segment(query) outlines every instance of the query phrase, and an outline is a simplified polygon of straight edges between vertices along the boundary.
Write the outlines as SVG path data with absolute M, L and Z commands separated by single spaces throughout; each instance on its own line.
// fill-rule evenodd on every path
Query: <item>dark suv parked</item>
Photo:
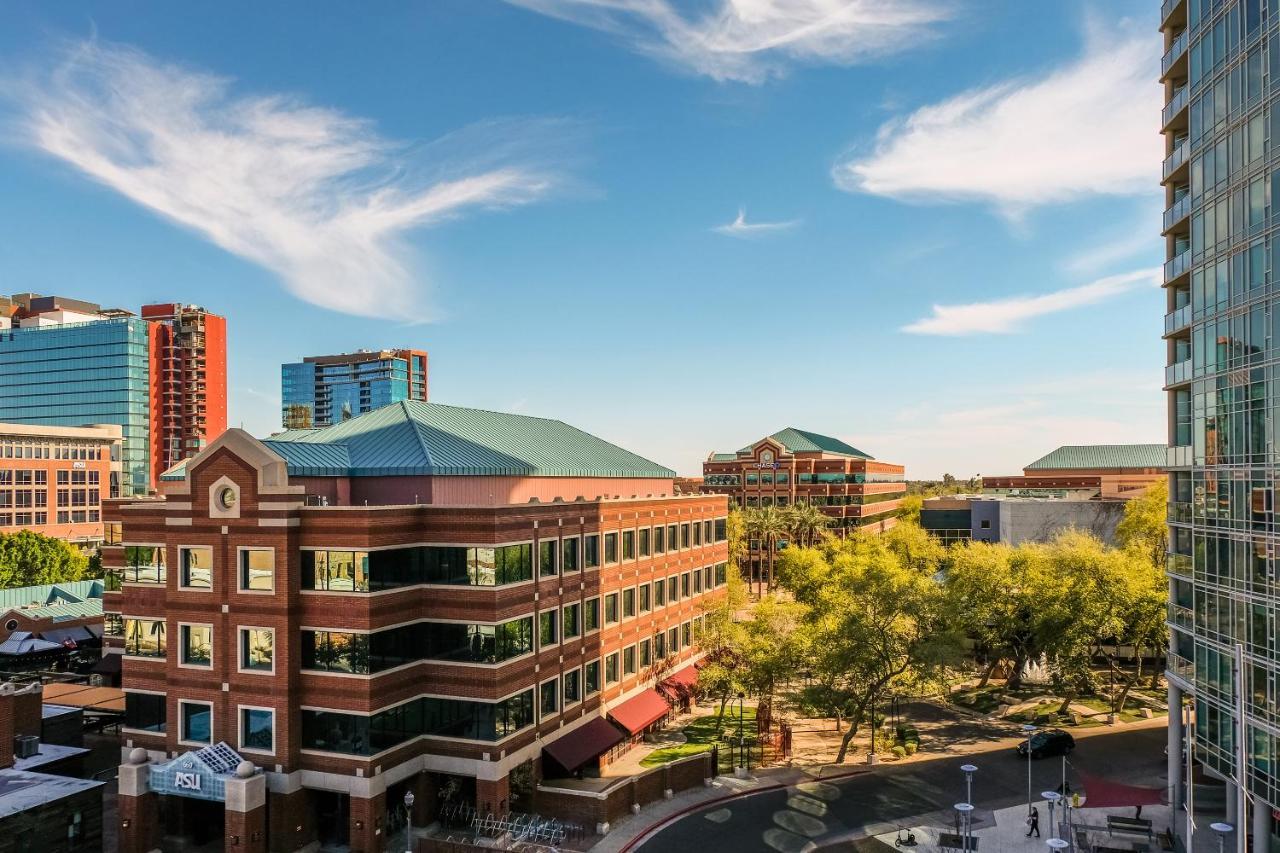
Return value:
M 1075 743 L 1071 735 L 1059 729 L 1050 729 L 1033 734 L 1030 739 L 1031 758 L 1038 759 L 1043 757 L 1068 754 L 1074 749 Z M 1024 739 L 1018 745 L 1016 749 L 1017 753 L 1020 757 L 1026 757 L 1028 748 L 1028 741 Z

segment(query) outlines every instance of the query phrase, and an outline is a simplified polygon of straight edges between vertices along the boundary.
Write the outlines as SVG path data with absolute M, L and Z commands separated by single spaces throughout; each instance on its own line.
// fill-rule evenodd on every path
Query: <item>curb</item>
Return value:
M 775 790 L 789 786 L 781 782 L 772 780 L 750 791 L 742 791 L 723 795 L 704 801 L 687 806 L 647 826 L 621 848 L 618 853 L 630 853 L 637 845 L 646 840 L 657 831 L 674 822 L 687 816 L 692 813 L 730 800 L 741 799 Z

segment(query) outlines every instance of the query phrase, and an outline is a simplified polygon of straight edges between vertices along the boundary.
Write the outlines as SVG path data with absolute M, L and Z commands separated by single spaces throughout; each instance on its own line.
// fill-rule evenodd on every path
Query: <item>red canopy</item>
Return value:
M 610 749 L 623 740 L 623 735 L 613 724 L 601 717 L 596 717 L 573 731 L 544 746 L 543 751 L 570 773 L 574 773 L 585 764 Z
M 632 735 L 638 734 L 654 722 L 666 715 L 671 710 L 667 700 L 654 689 L 649 688 L 620 704 L 609 711 L 609 716 Z
M 690 665 L 670 675 L 662 682 L 664 686 L 681 686 L 687 688 L 692 688 L 697 682 L 699 673 L 697 665 Z
M 1103 807 L 1131 807 L 1163 804 L 1165 792 L 1163 788 L 1152 788 L 1129 785 L 1108 780 L 1101 777 L 1080 773 L 1084 788 L 1085 799 L 1084 808 Z

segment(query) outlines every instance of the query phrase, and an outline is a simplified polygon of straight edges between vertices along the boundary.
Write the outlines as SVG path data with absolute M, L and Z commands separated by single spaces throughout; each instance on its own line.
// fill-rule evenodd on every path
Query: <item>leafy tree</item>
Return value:
M 907 524 L 900 524 L 881 535 L 885 544 L 897 555 L 904 565 L 931 576 L 937 574 L 942 568 L 947 552 L 939 540 L 917 525 Z
M 921 512 L 923 501 L 923 496 L 919 494 L 907 494 L 901 499 L 898 517 L 902 523 L 919 525 L 921 520 Z
M 1162 478 L 1147 489 L 1142 495 L 1126 502 L 1123 517 L 1116 529 L 1116 538 L 1121 547 L 1138 549 L 1144 552 L 1151 564 L 1161 570 L 1165 569 L 1168 537 L 1167 517 L 1168 481 Z
M 781 556 L 781 581 L 801 607 L 803 656 L 813 680 L 804 692 L 807 702 L 820 705 L 849 721 L 835 762 L 841 763 L 875 699 L 893 685 L 906 683 L 951 658 L 958 648 L 954 636 L 945 629 L 942 589 L 930 572 L 906 566 L 885 538 L 863 533 L 844 540 L 828 539 L 815 549 L 789 549 Z
M 88 559 L 75 547 L 59 539 L 48 537 L 29 530 L 24 530 L 9 534 L 0 534 L 0 588 L 8 588 L 82 580 L 88 568 Z

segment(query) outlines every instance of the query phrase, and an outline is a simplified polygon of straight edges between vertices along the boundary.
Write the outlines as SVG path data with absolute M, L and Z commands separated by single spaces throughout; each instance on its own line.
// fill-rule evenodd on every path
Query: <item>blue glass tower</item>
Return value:
M 303 362 L 282 364 L 282 423 L 287 428 L 312 428 L 329 426 L 400 401 L 427 399 L 427 356 L 425 352 L 412 350 L 381 350 L 329 356 L 307 357 Z
M 150 438 L 149 405 L 150 388 L 148 323 L 135 317 L 114 317 L 93 321 L 0 330 L 0 422 L 70 426 L 93 424 L 117 424 L 123 428 L 121 493 L 146 492 L 150 482 Z

